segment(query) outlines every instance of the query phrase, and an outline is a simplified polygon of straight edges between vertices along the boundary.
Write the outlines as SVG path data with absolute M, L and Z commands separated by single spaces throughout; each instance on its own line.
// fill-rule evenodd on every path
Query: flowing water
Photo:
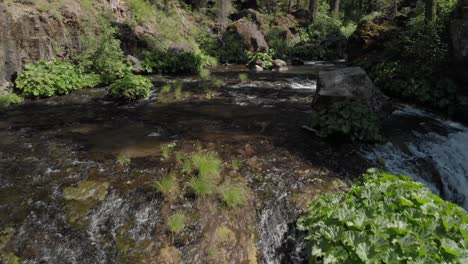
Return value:
M 282 72 L 250 72 L 238 67 L 225 67 L 215 70 L 213 75 L 225 82 L 224 86 L 208 96 L 203 90 L 203 82 L 195 77 L 153 76 L 154 90 L 149 99 L 126 104 L 108 100 L 103 89 L 84 90 L 69 95 L 32 101 L 0 112 L 0 263 L 12 261 L 17 256 L 24 263 L 246 263 L 255 259 L 264 264 L 305 263 L 303 234 L 295 229 L 295 221 L 311 199 L 320 193 L 344 190 L 350 179 L 359 175 L 373 162 L 385 160 L 387 169 L 408 174 L 427 183 L 446 197 L 463 204 L 467 170 L 467 128 L 412 108 L 402 106 L 388 126 L 390 143 L 377 146 L 364 146 L 350 142 L 331 142 L 319 138 L 300 128 L 309 122 L 311 100 L 315 92 L 317 72 L 342 66 L 320 62 L 314 62 Z M 227 209 L 217 196 L 206 199 L 195 199 L 189 185 L 191 175 L 182 173 L 176 155 L 187 155 L 201 151 L 216 151 L 223 160 L 223 182 L 233 179 L 245 182 L 250 189 L 248 203 L 241 208 Z M 154 183 L 170 170 L 178 172 L 180 194 L 175 201 L 166 199 L 153 188 Z M 186 227 L 179 235 L 169 232 L 166 223 L 169 215 L 180 211 L 187 215 Z M 179 80 L 183 85 L 183 97 L 176 99 L 159 92 L 163 83 Z M 162 146 L 174 146 L 169 157 L 163 155 Z M 238 73 L 249 73 L 249 81 L 239 82 Z
M 468 127 L 449 120 L 445 120 L 430 112 L 405 105 L 401 105 L 393 115 L 393 119 L 398 120 L 401 125 L 398 129 L 390 129 L 389 134 L 392 140 L 369 151 L 367 155 L 371 160 L 381 160 L 387 170 L 391 172 L 407 175 L 426 184 L 436 193 L 447 199 L 459 204 L 468 210 Z

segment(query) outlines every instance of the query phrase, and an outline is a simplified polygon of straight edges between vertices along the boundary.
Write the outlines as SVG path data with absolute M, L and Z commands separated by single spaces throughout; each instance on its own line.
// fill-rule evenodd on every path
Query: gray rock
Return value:
M 133 71 L 137 73 L 139 73 L 143 72 L 142 61 L 135 57 L 131 55 L 127 55 L 126 58 L 127 63 L 131 65 L 133 67 Z
M 272 61 L 273 66 L 271 66 L 275 69 L 282 69 L 286 68 L 287 70 L 287 63 L 285 61 L 278 59 L 276 59 Z
M 233 33 L 238 35 L 245 48 L 250 51 L 268 52 L 269 48 L 264 36 L 257 24 L 244 18 L 239 20 L 232 23 L 228 28 L 228 33 Z
M 260 72 L 258 71 L 263 71 L 264 70 L 261 66 L 257 65 L 252 65 L 250 68 L 255 71 Z
M 313 100 L 312 106 L 315 108 L 325 107 L 335 102 L 343 100 L 356 98 L 361 99 L 366 102 L 373 111 L 380 112 L 390 112 L 391 108 L 391 104 L 388 97 L 386 96 L 376 87 L 363 69 L 359 67 L 349 67 L 330 71 L 323 71 L 319 72 L 317 90 Z
M 170 45 L 168 51 L 175 54 L 194 53 L 195 51 L 195 49 L 193 45 L 189 43 L 181 42 L 175 42 Z

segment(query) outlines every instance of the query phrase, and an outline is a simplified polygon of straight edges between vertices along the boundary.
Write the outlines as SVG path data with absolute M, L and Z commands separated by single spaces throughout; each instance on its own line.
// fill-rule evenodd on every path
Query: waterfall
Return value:
M 401 142 L 391 140 L 385 144 L 379 145 L 367 151 L 366 156 L 372 160 L 382 163 L 386 170 L 395 173 L 407 175 L 426 184 L 436 193 L 447 199 L 457 203 L 468 210 L 468 127 L 458 123 L 441 119 L 431 113 L 423 111 L 407 106 L 402 106 L 399 110 L 394 113 L 394 117 L 398 119 L 411 118 L 412 122 L 419 119 L 419 125 L 426 129 L 415 129 L 411 130 L 408 141 Z

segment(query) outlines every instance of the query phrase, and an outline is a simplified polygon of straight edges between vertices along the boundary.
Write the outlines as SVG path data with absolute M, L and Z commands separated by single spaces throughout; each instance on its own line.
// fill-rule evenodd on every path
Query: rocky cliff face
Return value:
M 25 63 L 44 59 L 51 59 L 55 57 L 66 56 L 70 49 L 77 48 L 79 44 L 79 20 L 76 13 L 70 12 L 63 12 L 63 17 L 58 19 L 45 13 L 40 12 L 31 6 L 0 4 L 0 45 L 0 82 L 9 81 L 14 73 L 21 69 Z
M 80 43 L 79 39 L 84 30 L 82 18 L 96 16 L 102 8 L 111 8 L 117 17 L 121 17 L 125 15 L 125 2 L 118 0 L 105 0 L 93 1 L 92 10 L 87 10 L 81 2 L 76 0 L 63 0 L 55 2 L 41 1 L 33 1 L 29 3 L 12 3 L 12 1 L 0 1 L 0 84 L 11 81 L 12 77 L 16 73 L 23 67 L 25 63 L 56 58 L 65 57 L 74 49 L 79 48 Z

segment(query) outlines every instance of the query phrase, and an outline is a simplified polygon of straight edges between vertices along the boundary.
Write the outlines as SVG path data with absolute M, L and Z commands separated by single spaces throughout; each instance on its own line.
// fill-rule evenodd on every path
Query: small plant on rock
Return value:
M 174 234 L 178 234 L 182 232 L 184 230 L 185 226 L 186 217 L 185 214 L 181 213 L 175 213 L 168 218 L 167 223 L 168 228 L 170 232 Z
M 120 166 L 128 166 L 130 164 L 131 160 L 131 159 L 127 153 L 123 152 L 121 153 L 117 156 L 116 161 Z
M 246 186 L 242 184 L 238 183 L 225 183 L 227 184 L 223 184 L 220 188 L 220 192 L 222 199 L 227 206 L 231 208 L 239 207 L 245 205 L 247 201 L 247 196 L 248 190 Z
M 199 176 L 197 177 L 193 177 L 190 182 L 190 185 L 192 189 L 194 194 L 199 198 L 205 198 L 214 193 L 214 189 L 216 188 L 215 184 L 211 181 Z
M 154 187 L 157 191 L 161 193 L 167 198 L 171 198 L 177 193 L 178 189 L 176 174 L 174 173 L 170 173 L 166 175 L 160 180 L 161 181 L 156 182 Z
M 249 79 L 249 78 L 248 74 L 244 73 L 240 73 L 242 74 L 239 74 L 239 80 L 243 83 L 247 82 Z
M 21 103 L 25 100 L 22 97 L 16 94 L 12 93 L 8 93 L 4 95 L 0 95 L 0 109 L 8 107 L 12 105 Z
M 249 59 L 248 65 L 258 65 L 265 69 L 269 69 L 272 68 L 273 64 L 273 59 L 271 55 L 267 53 L 262 52 L 258 52 L 252 53 L 250 52 L 248 53 Z
M 118 98 L 122 98 L 126 100 L 135 100 L 147 98 L 149 96 L 152 85 L 151 81 L 145 77 L 137 75 L 131 74 L 127 74 L 125 77 L 112 83 L 109 88 L 108 93 L 112 96 Z
M 199 172 L 199 177 L 208 180 L 215 180 L 219 179 L 222 163 L 217 154 L 212 152 L 202 153 L 203 152 L 192 155 L 192 162 L 194 166 Z

